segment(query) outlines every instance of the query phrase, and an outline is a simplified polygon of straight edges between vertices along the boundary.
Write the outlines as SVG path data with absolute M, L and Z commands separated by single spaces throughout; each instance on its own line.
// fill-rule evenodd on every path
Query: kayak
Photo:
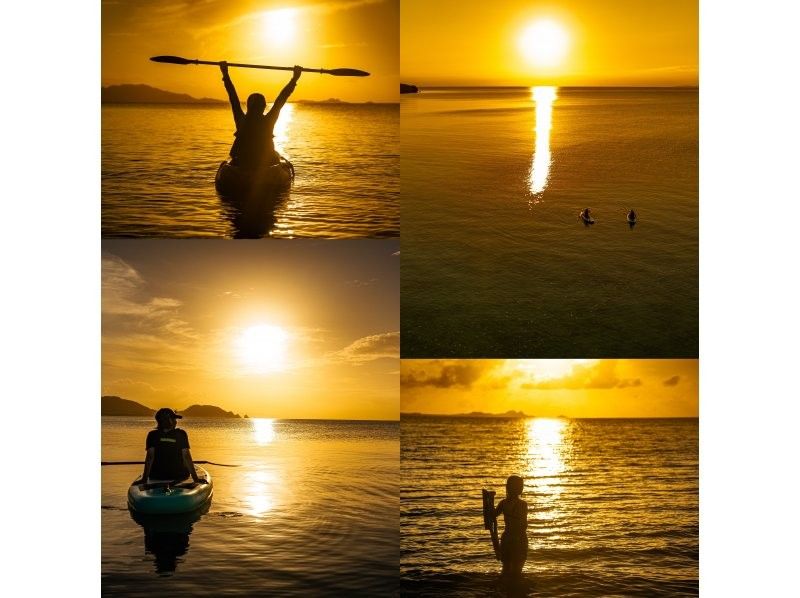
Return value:
M 198 476 L 207 480 L 206 484 L 195 483 L 189 479 L 177 482 L 166 480 L 156 480 L 150 479 L 147 484 L 131 485 L 128 491 L 128 502 L 130 509 L 139 513 L 152 514 L 170 514 L 191 512 L 204 506 L 211 499 L 213 492 L 213 484 L 210 474 L 201 467 L 196 467 Z
M 283 160 L 279 164 L 267 165 L 253 170 L 245 169 L 234 165 L 229 161 L 221 162 L 215 177 L 215 188 L 221 196 L 246 198 L 274 194 L 289 187 L 294 176 L 294 170 L 290 162 Z

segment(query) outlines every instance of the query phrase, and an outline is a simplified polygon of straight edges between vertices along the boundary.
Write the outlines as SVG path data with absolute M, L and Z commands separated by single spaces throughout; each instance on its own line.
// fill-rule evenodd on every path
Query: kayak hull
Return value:
M 221 163 L 215 177 L 215 188 L 220 195 L 227 197 L 239 198 L 260 197 L 272 195 L 289 188 L 293 177 L 293 169 L 290 163 L 284 160 L 278 164 L 263 167 L 252 170 L 246 170 L 234 165 L 227 161 Z
M 188 513 L 200 509 L 211 500 L 213 493 L 213 482 L 209 473 L 201 467 L 196 467 L 198 476 L 207 480 L 207 484 L 196 484 L 187 479 L 173 486 L 166 480 L 149 480 L 147 485 L 130 485 L 128 492 L 128 504 L 130 509 L 138 513 L 149 514 L 165 514 Z

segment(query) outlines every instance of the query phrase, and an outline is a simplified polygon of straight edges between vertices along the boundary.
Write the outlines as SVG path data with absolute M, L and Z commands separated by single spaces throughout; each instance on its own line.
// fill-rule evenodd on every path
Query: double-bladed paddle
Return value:
M 155 56 L 150 58 L 151 61 L 162 63 L 182 65 L 212 65 L 219 66 L 221 61 L 206 61 L 195 59 L 188 59 L 176 56 Z M 337 76 L 353 76 L 362 77 L 371 75 L 368 72 L 356 69 L 345 68 L 329 69 L 314 69 L 301 67 L 302 71 L 306 72 L 326 74 Z M 295 67 L 283 66 L 273 66 L 238 63 L 226 63 L 230 67 L 237 67 L 276 70 L 293 71 Z
M 144 465 L 144 461 L 116 461 L 112 462 L 108 461 L 102 462 L 101 460 L 101 466 L 114 465 Z M 241 465 L 222 464 L 204 460 L 199 461 L 195 460 L 192 462 L 195 464 L 207 464 L 216 466 L 231 467 L 238 467 Z

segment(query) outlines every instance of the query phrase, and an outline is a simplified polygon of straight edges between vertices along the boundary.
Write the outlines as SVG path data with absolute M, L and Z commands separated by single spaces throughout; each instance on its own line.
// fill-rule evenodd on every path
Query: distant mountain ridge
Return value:
M 123 84 L 121 85 L 113 85 L 101 88 L 101 103 L 149 103 L 172 104 L 225 104 L 225 101 L 211 98 L 195 98 L 187 94 L 170 92 L 142 84 Z
M 520 411 L 509 410 L 507 412 L 498 414 L 481 412 L 476 411 L 468 413 L 454 414 L 429 414 L 417 412 L 401 413 L 401 416 L 406 417 L 443 417 L 466 418 L 503 418 L 507 419 L 514 418 L 523 418 L 534 417 L 525 414 L 524 412 Z
M 155 409 L 150 408 L 136 402 L 116 396 L 101 396 L 101 416 L 154 416 Z
M 101 416 L 147 416 L 152 417 L 156 410 L 131 400 L 124 399 L 118 396 L 105 395 L 101 397 Z M 206 418 L 241 418 L 241 416 L 230 411 L 226 411 L 219 407 L 211 405 L 191 405 L 185 409 L 177 412 L 187 417 Z
M 192 405 L 180 412 L 180 414 L 189 417 L 216 418 L 241 418 L 241 416 L 230 411 L 226 411 L 217 406 L 209 405 Z

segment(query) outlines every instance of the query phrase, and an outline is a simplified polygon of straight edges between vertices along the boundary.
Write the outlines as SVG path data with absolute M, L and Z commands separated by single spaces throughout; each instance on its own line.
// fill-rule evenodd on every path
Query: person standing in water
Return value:
M 279 94 L 268 112 L 264 113 L 266 106 L 265 97 L 259 93 L 252 93 L 247 100 L 247 113 L 243 111 L 235 88 L 229 76 L 227 62 L 222 61 L 220 65 L 224 83 L 230 102 L 236 127 L 235 140 L 230 150 L 231 164 L 247 169 L 251 169 L 264 165 L 278 164 L 281 156 L 274 150 L 273 131 L 281 110 L 294 90 L 302 72 L 302 67 L 294 66 L 292 78 Z
M 148 433 L 146 441 L 146 456 L 142 478 L 133 484 L 142 484 L 147 483 L 149 479 L 162 480 L 181 480 L 191 477 L 195 483 L 208 483 L 205 479 L 198 476 L 191 456 L 188 437 L 185 431 L 176 427 L 178 419 L 183 417 L 168 408 L 160 408 L 155 415 L 157 428 Z
M 501 560 L 503 565 L 502 576 L 508 580 L 513 580 L 521 578 L 522 570 L 527 558 L 528 546 L 528 540 L 526 532 L 528 507 L 526 502 L 519 497 L 523 491 L 524 483 L 521 477 L 514 475 L 508 477 L 506 484 L 506 498 L 500 501 L 495 509 L 495 518 L 503 514 L 504 528 L 500 541 Z

